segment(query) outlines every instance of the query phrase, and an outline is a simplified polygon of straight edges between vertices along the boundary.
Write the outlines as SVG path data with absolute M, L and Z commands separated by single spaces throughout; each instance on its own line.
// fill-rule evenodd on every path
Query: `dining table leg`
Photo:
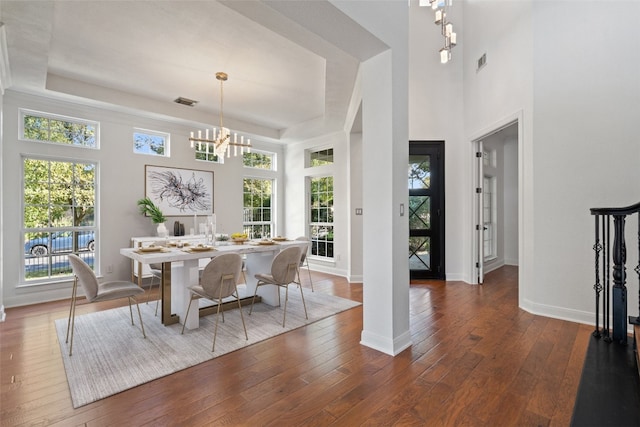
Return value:
M 178 322 L 178 316 L 172 315 L 171 302 L 171 270 L 172 262 L 164 262 L 162 265 L 161 292 L 160 299 L 161 297 L 161 320 L 163 325 L 167 326 Z
M 172 273 L 173 280 L 172 293 L 172 304 L 174 313 L 177 314 L 180 323 L 184 323 L 185 318 L 187 322 L 185 325 L 186 329 L 195 329 L 199 327 L 199 300 L 190 305 L 191 293 L 188 287 L 198 285 L 199 281 L 199 259 L 192 260 L 185 260 L 182 264 L 174 265 Z M 188 317 L 186 311 L 189 310 Z

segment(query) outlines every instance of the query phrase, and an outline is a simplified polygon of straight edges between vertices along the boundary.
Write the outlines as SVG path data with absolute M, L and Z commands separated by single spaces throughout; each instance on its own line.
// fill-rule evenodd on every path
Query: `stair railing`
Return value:
M 638 304 L 639 316 L 627 316 L 627 268 L 627 255 L 625 239 L 625 222 L 628 216 L 636 215 L 638 219 L 638 253 L 640 254 L 640 202 L 627 207 L 611 208 L 590 208 L 591 213 L 595 218 L 595 243 L 593 247 L 595 254 L 595 309 L 596 322 L 593 336 L 599 338 L 603 336 L 607 342 L 614 340 L 622 344 L 627 344 L 627 319 L 630 324 L 640 325 L 640 287 L 639 285 Z M 638 262 L 634 268 L 640 284 L 640 255 Z M 611 224 L 613 220 L 613 247 L 610 243 Z M 602 305 L 602 330 L 600 326 L 600 305 Z M 610 319 L 612 319 L 613 326 L 612 337 L 610 334 Z M 611 318 L 609 309 L 612 305 L 613 315 Z M 610 288 L 613 294 L 610 302 Z M 613 280 L 613 287 L 611 287 L 611 276 Z

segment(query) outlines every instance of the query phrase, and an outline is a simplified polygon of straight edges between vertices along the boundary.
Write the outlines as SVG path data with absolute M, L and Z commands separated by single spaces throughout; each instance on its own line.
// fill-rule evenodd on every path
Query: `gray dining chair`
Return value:
M 259 286 L 272 285 L 278 286 L 278 297 L 280 301 L 280 294 L 279 287 L 285 288 L 285 299 L 283 321 L 283 327 L 285 326 L 286 316 L 286 311 L 288 299 L 288 285 L 291 283 L 296 283 L 295 280 L 301 256 L 300 252 L 300 248 L 296 246 L 285 248 L 275 256 L 272 262 L 270 273 L 259 273 L 254 276 L 258 279 L 251 306 L 250 313 L 251 314 Z M 302 286 L 299 286 L 306 319 L 308 319 L 307 311 L 303 293 Z
M 69 332 L 71 332 L 71 339 L 69 347 L 69 356 L 72 355 L 77 297 L 78 283 L 82 288 L 86 299 L 90 303 L 112 300 L 123 298 L 128 298 L 132 326 L 134 324 L 131 303 L 134 302 L 137 308 L 143 336 L 145 339 L 146 336 L 139 306 L 135 297 L 144 293 L 144 290 L 135 283 L 128 281 L 112 281 L 103 283 L 99 283 L 97 278 L 94 272 L 88 264 L 78 256 L 74 254 L 69 254 L 68 256 L 74 275 L 74 279 L 68 323 L 65 343 L 69 343 Z
M 221 309 L 224 299 L 229 298 L 234 298 L 237 302 L 243 326 L 246 340 L 248 340 L 247 332 L 237 288 L 237 283 L 241 273 L 242 263 L 242 257 L 236 253 L 227 253 L 215 257 L 207 264 L 200 278 L 199 285 L 188 287 L 191 296 L 181 332 L 183 334 L 192 302 L 203 297 L 217 304 L 216 317 L 212 349 L 215 352 L 215 346 L 219 319 L 221 312 L 224 323 L 224 310 Z
M 310 285 L 313 293 L 314 292 L 313 283 L 311 276 L 309 264 L 307 255 L 308 247 L 305 247 L 301 252 L 301 257 L 297 273 L 298 283 L 301 287 L 302 286 L 301 282 L 300 273 L 299 269 L 303 267 L 307 269 Z M 297 241 L 304 241 L 309 242 L 309 239 L 305 236 L 301 236 L 295 239 Z

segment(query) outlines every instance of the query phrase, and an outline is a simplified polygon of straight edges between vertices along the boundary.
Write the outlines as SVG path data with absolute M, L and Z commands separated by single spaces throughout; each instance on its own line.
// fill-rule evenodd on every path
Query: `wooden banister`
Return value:
M 638 297 L 638 316 L 627 316 L 627 254 L 625 238 L 625 223 L 628 216 L 636 215 L 638 219 L 638 250 L 640 254 L 640 202 L 626 207 L 598 208 L 590 208 L 591 214 L 595 216 L 595 243 L 593 247 L 595 254 L 595 282 L 594 286 L 596 303 L 596 323 L 593 335 L 597 337 L 604 336 L 607 341 L 614 340 L 626 345 L 627 339 L 627 321 L 632 324 L 640 325 L 640 289 Z M 612 338 L 609 334 L 609 325 L 610 313 L 609 309 L 611 304 L 613 309 L 613 327 Z M 640 283 L 640 256 L 637 264 L 634 268 Z M 614 238 L 612 247 L 610 241 L 611 221 L 613 221 Z M 602 304 L 603 324 L 600 330 L 599 313 Z M 610 278 L 613 278 L 612 295 L 613 299 L 610 305 Z

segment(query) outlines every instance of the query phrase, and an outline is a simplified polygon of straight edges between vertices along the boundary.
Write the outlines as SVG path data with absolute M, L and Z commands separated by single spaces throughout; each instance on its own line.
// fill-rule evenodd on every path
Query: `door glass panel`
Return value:
M 431 229 L 431 210 L 430 208 L 431 196 L 409 196 L 409 208 L 410 212 L 409 221 L 409 228 L 412 230 L 427 230 Z
M 430 155 L 409 155 L 409 176 L 408 189 L 430 189 L 430 177 L 431 173 L 430 160 Z
M 417 237 L 413 236 L 409 238 L 409 264 L 410 270 L 431 270 L 430 249 L 430 245 L 431 241 L 430 237 Z

